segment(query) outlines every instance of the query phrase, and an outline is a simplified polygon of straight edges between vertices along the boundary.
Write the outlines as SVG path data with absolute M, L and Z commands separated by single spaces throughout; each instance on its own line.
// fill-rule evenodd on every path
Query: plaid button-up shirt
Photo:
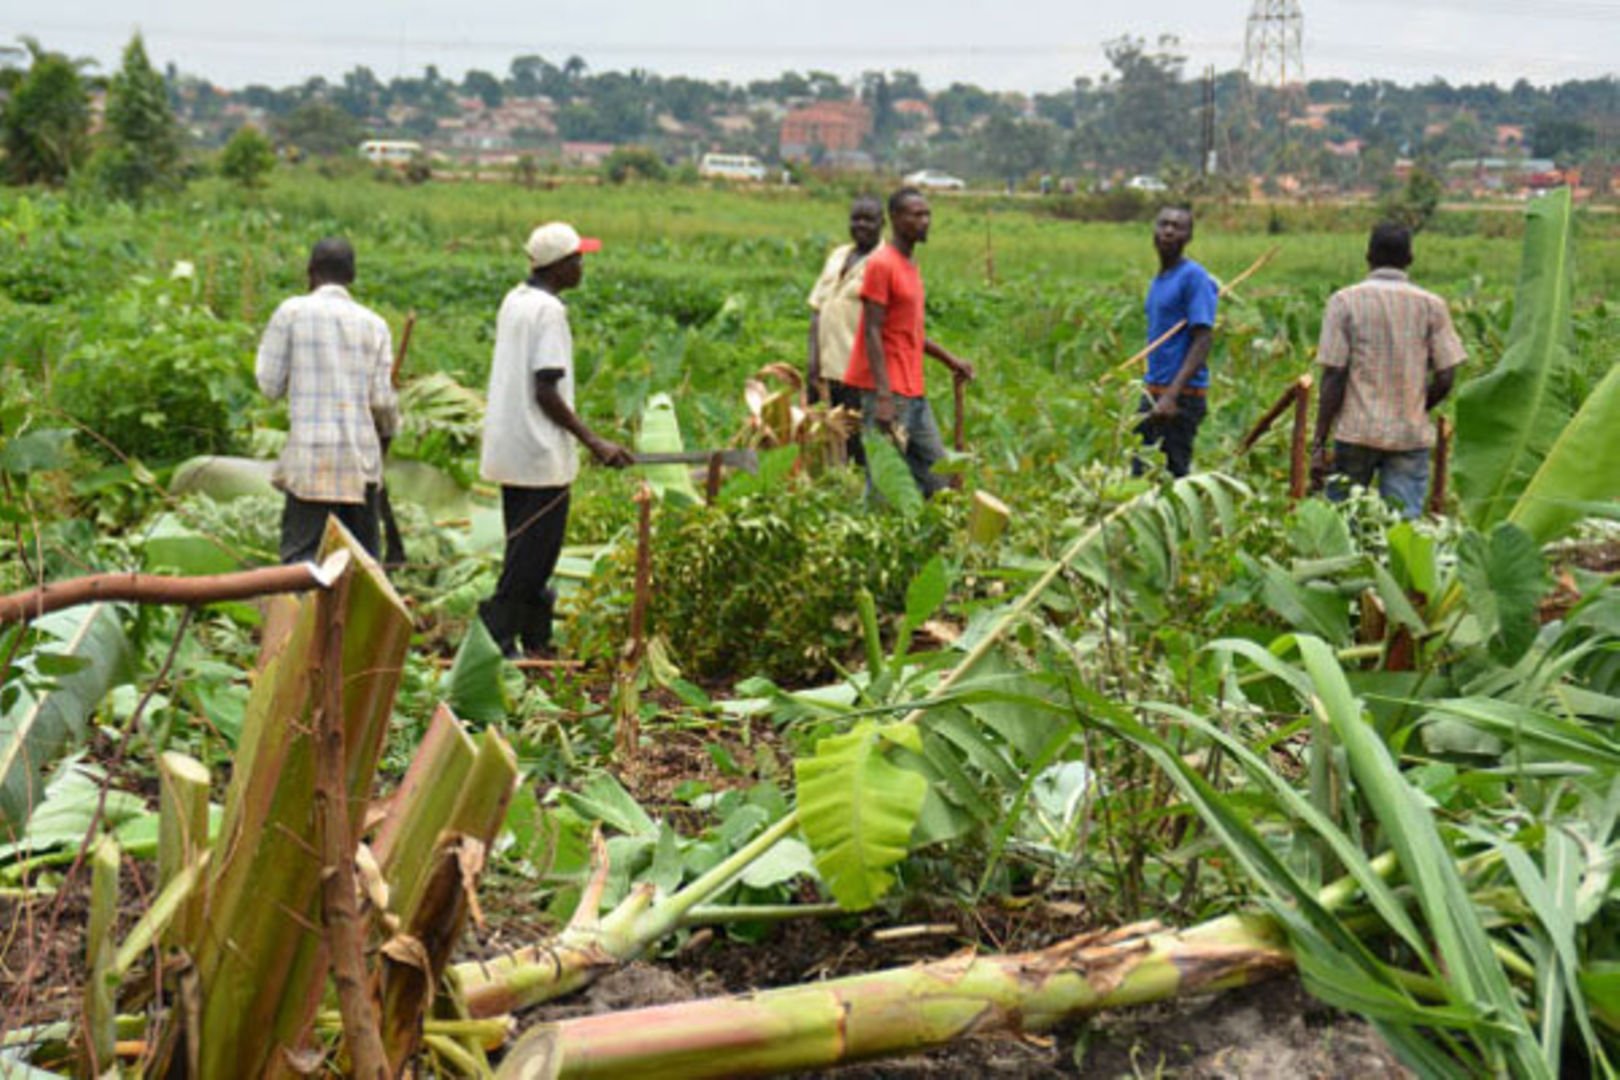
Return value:
M 383 471 L 380 437 L 392 437 L 398 426 L 397 398 L 391 383 L 391 336 L 384 319 L 353 300 L 345 287 L 329 284 L 283 302 L 272 317 L 258 348 L 255 373 L 262 392 L 272 399 L 287 397 L 290 431 L 274 473 L 275 485 L 307 501 L 361 503 L 366 485 L 379 482 Z
M 1324 368 L 1348 368 L 1345 399 L 1333 433 L 1339 441 L 1387 451 L 1404 451 L 1432 447 L 1436 435 L 1425 406 L 1429 373 L 1449 369 L 1465 361 L 1466 355 L 1443 299 L 1410 283 L 1404 271 L 1383 268 L 1372 271 L 1363 282 L 1336 292 L 1329 300 L 1324 316 L 1317 361 Z

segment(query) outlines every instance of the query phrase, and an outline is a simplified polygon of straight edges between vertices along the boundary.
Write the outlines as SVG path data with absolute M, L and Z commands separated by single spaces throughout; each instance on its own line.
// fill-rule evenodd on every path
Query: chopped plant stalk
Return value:
M 287 1068 L 285 1052 L 301 1049 L 325 988 L 319 890 L 321 854 L 306 838 L 314 835 L 314 782 L 317 751 L 310 724 L 316 703 L 307 665 L 323 628 L 314 603 L 303 597 L 289 633 L 255 683 L 249 701 L 216 851 L 208 876 L 208 922 L 194 948 L 200 982 L 199 1072 L 204 1076 L 265 1075 Z M 341 678 L 345 750 L 345 795 L 352 833 L 367 803 L 389 721 L 411 629 L 410 616 L 380 570 L 346 531 L 331 523 L 324 549 L 355 552 L 347 588 Z
M 84 998 L 83 1061 L 85 1075 L 99 1077 L 115 1066 L 117 976 L 114 971 L 116 947 L 113 935 L 117 914 L 121 852 L 111 837 L 103 836 L 97 842 L 91 857 L 92 872 L 89 921 L 86 936 L 86 963 L 89 970 Z
M 928 964 L 746 995 L 587 1017 L 532 1028 L 504 1059 L 497 1077 L 581 1078 L 644 1075 L 687 1078 L 760 1076 L 830 1067 L 880 1056 L 925 1050 L 968 1036 L 1031 1034 L 1106 1010 L 1168 1000 L 1179 995 L 1224 990 L 1264 979 L 1290 969 L 1293 963 L 1278 926 L 1264 917 L 1230 916 L 1187 931 L 1162 931 L 1149 924 L 1083 935 L 1039 951 L 1003 956 L 960 955 Z
M 160 801 L 158 855 L 158 885 L 163 889 L 189 869 L 195 867 L 208 846 L 209 772 L 202 763 L 186 755 L 171 751 L 162 754 L 159 761 Z M 163 933 L 163 943 L 170 947 L 182 946 L 195 941 L 201 926 L 203 899 L 199 892 L 184 899 Z

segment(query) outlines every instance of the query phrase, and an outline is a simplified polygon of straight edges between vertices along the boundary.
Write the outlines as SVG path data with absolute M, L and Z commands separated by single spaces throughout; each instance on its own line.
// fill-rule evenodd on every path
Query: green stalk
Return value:
M 830 1067 L 859 1060 L 941 1046 L 968 1035 L 1035 1033 L 1104 1010 L 1167 1000 L 1178 995 L 1227 989 L 1268 977 L 1293 966 L 1279 927 L 1265 917 L 1229 916 L 1188 931 L 1148 933 L 1141 927 L 1079 937 L 1036 952 L 1005 956 L 956 956 L 939 962 L 733 998 L 720 998 L 538 1025 L 508 1054 L 496 1076 L 559 1078 L 645 1076 L 680 1078 L 761 1076 Z
M 158 883 L 163 889 L 189 868 L 194 867 L 208 846 L 208 822 L 210 774 L 206 766 L 192 757 L 172 751 L 161 755 L 159 762 L 160 796 L 158 853 Z M 200 890 L 185 900 L 163 931 L 162 940 L 166 946 L 179 947 L 194 942 L 200 930 L 203 913 L 202 896 Z
M 316 747 L 312 724 L 315 688 L 308 674 L 313 650 L 321 647 L 316 605 L 306 596 L 297 604 L 289 634 L 273 648 L 250 696 L 215 858 L 208 869 L 207 922 L 193 951 L 201 984 L 199 1077 L 284 1076 L 291 1066 L 285 1050 L 302 1047 L 327 983 L 320 917 L 321 856 L 314 844 Z M 352 559 L 339 678 L 345 758 L 344 793 L 353 836 L 367 807 L 411 631 L 410 616 L 378 567 L 340 527 L 330 525 L 325 551 L 346 550 Z
M 117 915 L 121 855 L 117 843 L 105 835 L 98 840 L 91 856 L 92 871 L 89 920 L 86 937 L 88 983 L 84 997 L 84 1070 L 86 1075 L 98 1077 L 116 1068 L 116 998 L 117 979 L 113 969 L 116 946 L 112 936 Z

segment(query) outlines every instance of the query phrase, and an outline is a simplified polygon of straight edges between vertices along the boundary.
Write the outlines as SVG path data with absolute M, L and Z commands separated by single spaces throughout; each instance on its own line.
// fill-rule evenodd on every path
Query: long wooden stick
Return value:
M 1311 377 L 1305 374 L 1287 387 L 1268 410 L 1255 423 L 1241 441 L 1237 449 L 1239 455 L 1245 454 L 1268 432 L 1275 422 L 1294 402 L 1302 385 L 1308 387 L 1311 383 Z
M 1453 431 L 1452 420 L 1442 415 L 1437 422 L 1436 442 L 1433 454 L 1433 464 L 1430 493 L 1427 510 L 1435 516 L 1444 516 L 1447 501 L 1449 458 Z
M 1104 375 L 1104 381 L 1112 378 L 1120 372 L 1145 360 L 1158 348 L 1186 327 L 1186 320 L 1181 320 L 1141 350 Z M 1280 246 L 1273 246 L 1261 255 L 1249 268 L 1221 287 L 1218 294 L 1219 298 L 1224 299 L 1239 286 L 1255 274 L 1273 259 L 1280 250 Z
M 0 626 L 31 621 L 45 614 L 91 602 L 120 601 L 150 604 L 196 605 L 329 588 L 348 564 L 346 551 L 319 566 L 309 562 L 216 575 L 186 577 L 133 573 L 110 573 L 85 576 L 52 583 L 0 597 Z
M 961 379 L 953 379 L 954 427 L 953 436 L 954 448 L 957 452 L 965 452 L 966 448 L 965 431 L 965 382 Z
M 400 384 L 401 374 L 412 336 L 417 317 L 417 311 L 413 310 L 408 313 L 404 323 L 391 370 L 391 384 L 397 388 Z
M 1297 502 L 1306 496 L 1309 484 L 1309 472 L 1308 431 L 1312 382 L 1311 375 L 1300 376 L 1295 386 L 1294 403 L 1294 417 L 1291 444 L 1290 467 L 1290 501 Z

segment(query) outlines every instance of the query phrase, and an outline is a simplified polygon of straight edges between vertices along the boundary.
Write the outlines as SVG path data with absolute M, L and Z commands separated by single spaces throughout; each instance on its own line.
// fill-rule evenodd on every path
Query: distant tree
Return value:
M 61 54 L 45 51 L 35 39 L 23 38 L 31 63 L 27 73 L 17 82 L 0 115 L 7 173 L 14 182 L 59 184 L 83 161 L 88 150 L 89 105 L 87 91 L 76 64 Z
M 1178 40 L 1162 35 L 1151 52 L 1143 39 L 1128 36 L 1110 41 L 1104 51 L 1115 72 L 1112 100 L 1099 135 L 1108 157 L 1121 166 L 1134 171 L 1152 171 L 1168 160 L 1187 160 L 1191 155 L 1194 128 L 1191 93 L 1181 77 L 1185 58 L 1177 52 Z
M 1579 158 L 1594 144 L 1595 132 L 1592 126 L 1578 119 L 1548 112 L 1538 117 L 1534 124 L 1532 136 L 1532 153 L 1537 157 L 1554 159 L 1561 163 L 1569 163 Z
M 812 70 L 806 73 L 806 77 L 810 91 L 817 100 L 840 100 L 850 96 L 850 90 L 836 74 L 818 70 Z
M 979 117 L 989 115 L 997 109 L 997 98 L 976 85 L 957 82 L 936 96 L 933 104 L 937 121 L 947 130 L 962 129 Z
M 656 152 L 649 148 L 640 146 L 621 146 L 611 152 L 604 161 L 602 168 L 604 178 L 615 184 L 621 184 L 630 179 L 635 178 L 661 182 L 667 178 L 668 170 L 663 161 Z
M 927 93 L 918 74 L 910 70 L 898 69 L 890 72 L 888 79 L 890 92 L 894 100 L 919 99 L 927 100 Z
M 150 190 L 178 187 L 182 133 L 170 103 L 166 82 L 150 64 L 141 36 L 137 33 L 125 48 L 121 69 L 113 76 L 107 92 L 106 125 L 108 140 L 99 174 L 110 190 L 127 199 L 140 199 Z
M 990 119 L 980 134 L 981 153 L 984 171 L 1015 184 L 1030 174 L 1047 167 L 1055 155 L 1057 130 L 1049 123 L 998 116 Z
M 1412 169 L 1404 186 L 1381 203 L 1380 212 L 1385 218 L 1402 224 L 1415 233 L 1421 230 L 1437 211 L 1444 192 L 1443 186 L 1439 178 L 1425 168 L 1418 167 Z
M 253 125 L 244 125 L 238 129 L 225 146 L 220 155 L 219 170 L 221 175 L 244 189 L 254 189 L 263 187 L 276 162 L 274 150 L 268 138 Z
M 463 93 L 480 98 L 486 107 L 493 109 L 501 105 L 504 95 L 501 83 L 491 73 L 477 69 L 467 71 L 463 79 L 461 87 Z
M 507 87 L 514 96 L 528 98 L 536 97 L 544 93 L 544 85 L 549 73 L 558 70 L 538 55 L 529 54 L 516 57 L 510 63 Z
M 318 156 L 334 156 L 353 153 L 365 135 L 365 130 L 355 118 L 336 106 L 320 101 L 311 101 L 303 103 L 276 123 L 277 134 L 282 143 L 295 146 L 303 153 Z

